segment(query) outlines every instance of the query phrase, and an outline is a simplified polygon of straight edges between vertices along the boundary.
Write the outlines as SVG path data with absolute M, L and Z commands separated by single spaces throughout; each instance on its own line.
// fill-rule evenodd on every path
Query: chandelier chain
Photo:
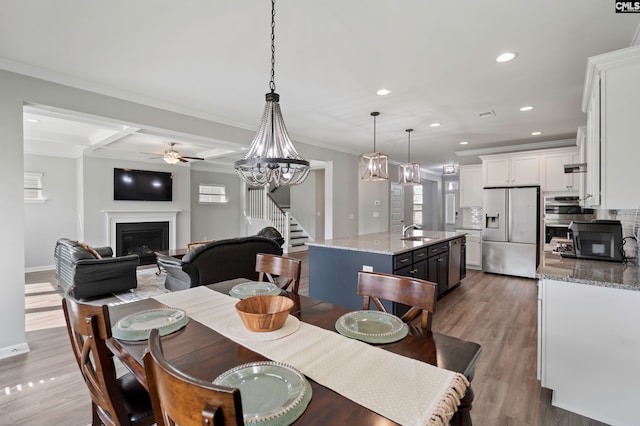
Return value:
M 406 131 L 408 135 L 408 163 L 411 163 L 410 157 L 411 151 L 411 138 L 410 136 L 413 129 L 406 129 Z
M 272 0 L 271 25 L 271 79 L 269 85 L 271 92 L 275 92 L 276 88 L 275 81 L 275 0 Z

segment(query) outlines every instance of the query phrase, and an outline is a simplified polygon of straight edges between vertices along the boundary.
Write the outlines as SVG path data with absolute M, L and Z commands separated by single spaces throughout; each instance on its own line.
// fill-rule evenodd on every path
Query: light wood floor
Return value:
M 472 413 L 474 425 L 603 425 L 597 422 L 551 406 L 551 392 L 541 388 L 536 376 L 537 289 L 535 281 L 469 271 L 462 285 L 439 301 L 433 324 L 433 330 L 480 343 L 483 349 L 472 384 L 476 395 Z M 26 273 L 26 283 L 38 283 L 42 288 L 27 288 L 31 295 L 43 296 L 37 300 L 33 299 L 30 312 L 50 312 L 50 318 L 42 323 L 55 326 L 26 332 L 31 352 L 0 361 L 0 425 L 33 425 L 45 423 L 52 425 L 86 425 L 90 423 L 90 405 L 88 393 L 72 354 L 65 328 L 54 324 L 57 306 L 46 307 L 46 301 L 58 302 L 49 294 L 39 294 L 48 291 L 45 282 L 56 283 L 53 272 Z M 301 294 L 308 294 L 308 260 L 305 252 L 289 254 L 303 260 Z

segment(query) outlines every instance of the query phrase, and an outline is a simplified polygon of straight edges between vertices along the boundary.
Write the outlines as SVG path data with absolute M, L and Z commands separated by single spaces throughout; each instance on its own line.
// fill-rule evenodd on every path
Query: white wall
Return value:
M 53 253 L 56 241 L 62 237 L 76 239 L 77 208 L 76 203 L 76 163 L 75 159 L 33 155 L 24 155 L 24 171 L 43 173 L 43 196 L 48 199 L 43 203 L 24 203 L 25 230 L 24 241 L 25 245 L 24 260 L 26 270 L 30 271 L 50 269 L 54 267 Z

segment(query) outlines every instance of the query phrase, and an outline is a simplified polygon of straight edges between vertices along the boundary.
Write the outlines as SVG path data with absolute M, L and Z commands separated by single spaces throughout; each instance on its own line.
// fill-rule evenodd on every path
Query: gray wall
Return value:
M 312 240 L 324 240 L 324 170 L 312 170 L 304 183 L 290 188 L 291 200 L 291 213 L 298 222 L 306 231 Z
M 315 234 L 314 239 L 319 240 L 323 240 L 325 237 L 325 170 L 316 170 L 315 205 L 316 214 L 315 215 Z
M 176 228 L 176 247 L 185 247 L 190 240 L 190 207 L 190 168 L 183 166 L 171 166 L 160 160 L 156 163 L 139 162 L 92 157 L 85 157 L 81 160 L 84 164 L 84 173 L 82 177 L 82 185 L 84 196 L 81 217 L 84 232 L 79 237 L 90 245 L 103 246 L 108 245 L 107 224 L 107 217 L 103 210 L 131 210 L 138 211 L 161 210 L 178 210 Z M 115 167 L 168 172 L 173 173 L 173 202 L 122 201 L 113 201 L 113 171 Z
M 25 232 L 24 237 L 25 248 L 24 255 L 24 265 L 27 270 L 42 270 L 54 268 L 53 253 L 57 238 L 64 237 L 77 240 L 76 172 L 76 159 L 31 155 L 24 155 L 24 171 L 43 173 L 43 193 L 47 201 L 42 203 L 24 203 Z
M 41 105 L 103 117 L 127 123 L 185 133 L 238 143 L 248 143 L 253 137 L 255 132 L 80 89 L 0 70 L 0 139 L 3 145 L 3 165 L 0 169 L 0 190 L 6 205 L 20 207 L 3 209 L 2 217 L 3 237 L 12 244 L 4 244 L 0 250 L 0 257 L 3 263 L 2 297 L 0 301 L 0 320 L 5 326 L 0 336 L 0 358 L 28 349 L 24 329 L 24 290 L 25 216 L 22 185 L 24 166 L 23 131 L 23 104 Z M 354 235 L 358 233 L 358 156 L 338 152 L 308 144 L 295 142 L 296 148 L 303 157 L 331 163 L 333 174 L 327 179 L 333 183 L 324 190 L 334 198 L 330 221 L 333 225 L 333 236 Z M 80 213 L 82 221 L 77 222 L 78 229 L 76 235 L 94 244 L 106 241 L 106 225 L 100 226 L 101 209 L 113 207 L 112 203 L 87 192 L 106 188 L 90 176 L 93 160 L 85 159 L 76 165 L 76 179 L 82 181 L 76 188 L 76 208 Z M 182 210 L 189 211 L 191 203 L 179 197 L 177 202 Z M 189 227 L 190 223 L 185 224 L 181 222 L 179 228 Z M 91 205 L 97 199 L 98 205 Z
M 241 236 L 242 217 L 241 198 L 243 194 L 239 177 L 235 174 L 230 174 L 197 170 L 191 170 L 191 241 L 217 240 Z M 229 202 L 225 204 L 198 204 L 198 185 L 203 184 L 222 184 L 226 186 L 226 193 Z

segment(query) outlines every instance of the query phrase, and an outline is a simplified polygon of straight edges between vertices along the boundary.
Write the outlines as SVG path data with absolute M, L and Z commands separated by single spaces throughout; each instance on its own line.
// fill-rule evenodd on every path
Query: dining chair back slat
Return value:
M 131 376 L 131 380 L 117 379 L 116 370 L 111 354 L 106 345 L 106 340 L 111 338 L 111 326 L 108 307 L 81 303 L 68 294 L 61 300 L 71 345 L 78 365 L 89 391 L 92 402 L 92 425 L 153 425 L 153 419 L 150 401 L 147 392 Z M 131 395 L 131 401 L 124 395 Z M 125 382 L 127 389 L 123 388 Z
M 435 306 L 437 295 L 437 284 L 416 278 L 380 273 L 359 271 L 358 278 L 357 294 L 363 296 L 363 309 L 368 311 L 372 300 L 379 311 L 388 312 L 380 300 L 386 300 L 407 305 L 411 308 L 400 318 L 405 322 L 410 322 L 421 314 L 421 328 L 431 331 L 431 323 L 432 315 L 435 311 Z
M 280 286 L 284 291 L 291 287 L 291 293 L 298 294 L 301 270 L 301 260 L 293 258 L 262 253 L 256 254 L 256 272 L 259 272 L 259 281 L 264 281 L 265 277 L 270 282 Z M 274 276 L 278 276 L 282 279 L 287 279 L 284 283 L 276 281 Z
M 165 358 L 162 349 L 158 329 L 153 329 L 150 334 L 149 341 L 149 351 L 143 357 L 147 381 L 157 425 L 162 426 L 172 426 L 177 424 L 181 426 L 200 425 L 244 425 L 240 393 L 239 389 L 220 386 L 187 375 L 169 364 Z

